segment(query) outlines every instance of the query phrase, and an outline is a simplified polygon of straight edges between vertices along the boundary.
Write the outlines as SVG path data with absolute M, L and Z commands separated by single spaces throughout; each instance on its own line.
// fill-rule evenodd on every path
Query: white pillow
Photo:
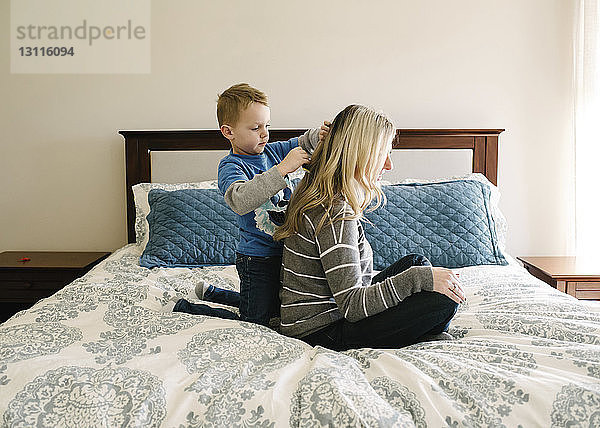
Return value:
M 480 182 L 488 186 L 491 192 L 490 196 L 491 212 L 496 229 L 496 234 L 498 241 L 498 245 L 501 252 L 507 260 L 510 258 L 506 252 L 506 245 L 508 228 L 506 219 L 499 208 L 500 193 L 497 187 L 492 183 L 481 173 L 472 173 L 462 176 L 455 176 L 447 178 L 434 179 L 430 180 L 426 179 L 417 179 L 411 178 L 395 181 L 380 180 L 382 185 L 418 183 L 435 183 L 459 180 L 472 180 Z
M 149 226 L 146 218 L 150 211 L 148 199 L 148 194 L 150 190 L 157 189 L 169 191 L 173 191 L 187 189 L 214 189 L 218 188 L 217 180 L 211 180 L 194 183 L 177 183 L 173 184 L 161 183 L 142 183 L 132 186 L 133 195 L 134 195 L 136 217 L 135 222 L 136 244 L 141 247 L 142 253 L 149 239 Z

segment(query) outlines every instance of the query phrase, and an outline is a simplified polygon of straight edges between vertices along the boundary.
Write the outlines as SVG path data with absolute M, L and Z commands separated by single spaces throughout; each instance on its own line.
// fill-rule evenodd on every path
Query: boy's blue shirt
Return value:
M 284 177 L 287 187 L 275 194 L 266 202 L 256 209 L 244 215 L 238 215 L 238 224 L 240 232 L 240 240 L 237 247 L 237 252 L 249 256 L 278 256 L 282 254 L 282 243 L 274 241 L 272 236 L 277 226 L 282 225 L 282 218 L 294 188 L 300 180 Z M 290 151 L 299 145 L 298 138 L 293 138 L 287 141 L 268 143 L 260 155 L 239 155 L 231 152 L 220 161 L 218 169 L 218 186 L 223 196 L 228 188 L 235 182 L 251 180 L 255 176 L 265 172 L 281 162 Z

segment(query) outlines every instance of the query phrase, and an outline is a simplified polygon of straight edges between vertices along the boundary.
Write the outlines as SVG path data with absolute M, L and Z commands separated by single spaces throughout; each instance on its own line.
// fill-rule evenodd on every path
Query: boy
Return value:
M 231 86 L 220 95 L 217 102 L 217 117 L 221 132 L 231 143 L 231 152 L 220 161 L 218 172 L 218 186 L 230 208 L 239 216 L 240 239 L 237 249 L 236 267 L 240 280 L 240 316 L 242 320 L 267 325 L 271 316 L 279 316 L 279 293 L 282 244 L 271 239 L 275 228 L 283 223 L 283 216 L 292 191 L 298 181 L 288 176 L 310 160 L 310 155 L 328 130 L 327 126 L 317 129 L 311 129 L 301 136 L 287 141 L 266 144 L 269 138 L 270 114 L 266 94 L 244 83 Z

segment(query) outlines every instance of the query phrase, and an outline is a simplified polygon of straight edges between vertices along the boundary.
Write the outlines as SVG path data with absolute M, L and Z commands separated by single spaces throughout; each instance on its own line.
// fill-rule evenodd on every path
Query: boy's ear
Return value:
M 231 141 L 233 138 L 233 132 L 231 126 L 223 124 L 222 126 L 221 124 L 220 130 L 223 136 L 229 140 Z

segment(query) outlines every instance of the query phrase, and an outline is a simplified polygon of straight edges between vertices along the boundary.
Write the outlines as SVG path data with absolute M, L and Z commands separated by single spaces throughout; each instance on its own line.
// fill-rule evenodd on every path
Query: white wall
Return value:
M 126 243 L 123 142 L 117 129 L 163 128 L 215 128 L 215 101 L 217 93 L 234 83 L 245 81 L 265 91 L 270 97 L 273 127 L 312 127 L 353 101 L 383 108 L 401 128 L 506 128 L 499 141 L 499 184 L 502 194 L 501 206 L 510 224 L 509 250 L 513 255 L 564 254 L 571 251 L 573 230 L 572 51 L 571 41 L 574 0 L 485 0 L 363 1 L 353 0 L 280 2 L 273 0 L 257 2 L 235 1 L 152 1 L 152 74 L 143 75 L 11 75 L 7 42 L 0 47 L 0 122 L 2 133 L 0 164 L 0 250 L 114 250 Z M 0 2 L 1 39 L 9 40 L 9 1 Z

